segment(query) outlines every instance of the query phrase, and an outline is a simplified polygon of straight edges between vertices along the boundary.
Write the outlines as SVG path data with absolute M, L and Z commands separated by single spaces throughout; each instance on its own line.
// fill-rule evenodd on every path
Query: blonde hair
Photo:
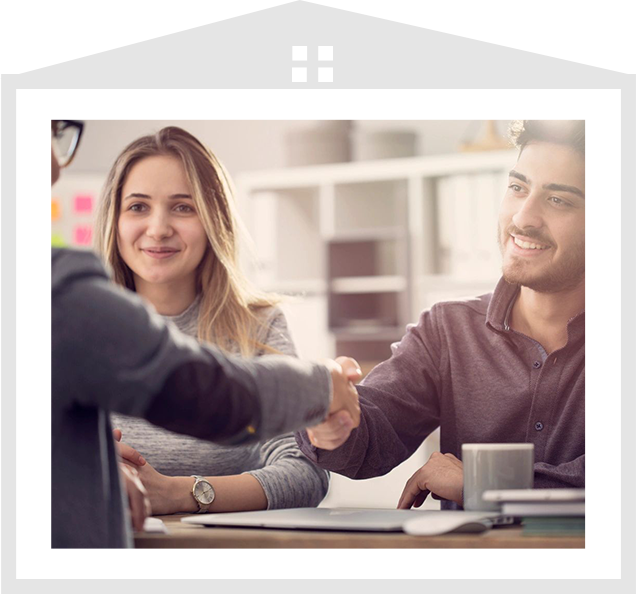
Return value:
M 163 155 L 176 157 L 182 163 L 191 188 L 194 205 L 208 239 L 209 247 L 197 271 L 197 293 L 201 295 L 201 301 L 198 325 L 198 339 L 216 343 L 225 352 L 238 352 L 244 356 L 254 356 L 258 351 L 277 352 L 257 340 L 263 326 L 262 316 L 257 315 L 259 310 L 273 306 L 281 300 L 278 295 L 264 293 L 254 289 L 243 274 L 238 263 L 238 233 L 239 225 L 229 178 L 224 168 L 211 151 L 189 133 L 179 127 L 165 127 L 155 134 L 142 137 L 129 144 L 117 158 L 109 173 L 101 195 L 95 230 L 95 247 L 111 269 L 114 282 L 135 291 L 133 273 L 120 255 L 117 242 L 122 188 L 129 172 L 136 163 L 147 157 Z

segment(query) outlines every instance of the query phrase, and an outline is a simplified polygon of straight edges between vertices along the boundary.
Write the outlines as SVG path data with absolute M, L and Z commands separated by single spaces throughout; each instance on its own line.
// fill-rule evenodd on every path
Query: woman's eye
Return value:
M 193 208 L 191 206 L 184 204 L 180 204 L 174 209 L 178 212 L 183 213 L 191 213 L 195 212 Z
M 142 212 L 145 210 L 146 206 L 145 204 L 137 203 L 130 205 L 129 210 L 132 212 Z

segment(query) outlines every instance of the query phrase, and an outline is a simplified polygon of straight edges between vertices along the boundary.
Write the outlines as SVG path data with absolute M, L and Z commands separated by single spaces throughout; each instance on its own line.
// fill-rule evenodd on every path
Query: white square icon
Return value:
M 292 46 L 292 61 L 307 61 L 307 46 Z
M 329 83 L 333 82 L 333 67 L 319 67 L 318 70 L 318 82 L 325 83 Z
M 307 82 L 307 67 L 292 67 L 292 82 L 297 83 L 302 83 Z
M 333 61 L 333 46 L 318 46 L 318 61 Z

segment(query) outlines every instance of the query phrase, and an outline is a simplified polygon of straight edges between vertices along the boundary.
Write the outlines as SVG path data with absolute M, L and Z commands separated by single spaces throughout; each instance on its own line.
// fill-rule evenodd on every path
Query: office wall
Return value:
M 106 171 L 125 145 L 142 135 L 154 132 L 167 125 L 176 125 L 186 129 L 199 138 L 211 148 L 233 176 L 246 171 L 284 167 L 287 165 L 285 139 L 287 133 L 314 125 L 309 121 L 198 121 L 174 120 L 120 121 L 88 121 L 81 148 L 70 170 L 75 173 L 97 173 Z M 481 123 L 464 120 L 395 121 L 355 121 L 353 125 L 354 133 L 360 132 L 393 129 L 414 131 L 418 134 L 417 154 L 426 155 L 450 153 L 455 152 L 462 141 L 468 138 L 478 136 L 482 130 Z M 498 128 L 504 134 L 506 122 L 498 122 Z

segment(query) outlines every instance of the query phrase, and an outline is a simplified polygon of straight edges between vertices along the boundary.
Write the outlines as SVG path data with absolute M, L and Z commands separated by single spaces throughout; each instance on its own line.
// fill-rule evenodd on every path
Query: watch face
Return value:
M 194 494 L 196 498 L 201 504 L 206 505 L 211 503 L 214 499 L 215 494 L 213 489 L 210 483 L 206 481 L 199 481 L 196 485 L 194 489 Z

